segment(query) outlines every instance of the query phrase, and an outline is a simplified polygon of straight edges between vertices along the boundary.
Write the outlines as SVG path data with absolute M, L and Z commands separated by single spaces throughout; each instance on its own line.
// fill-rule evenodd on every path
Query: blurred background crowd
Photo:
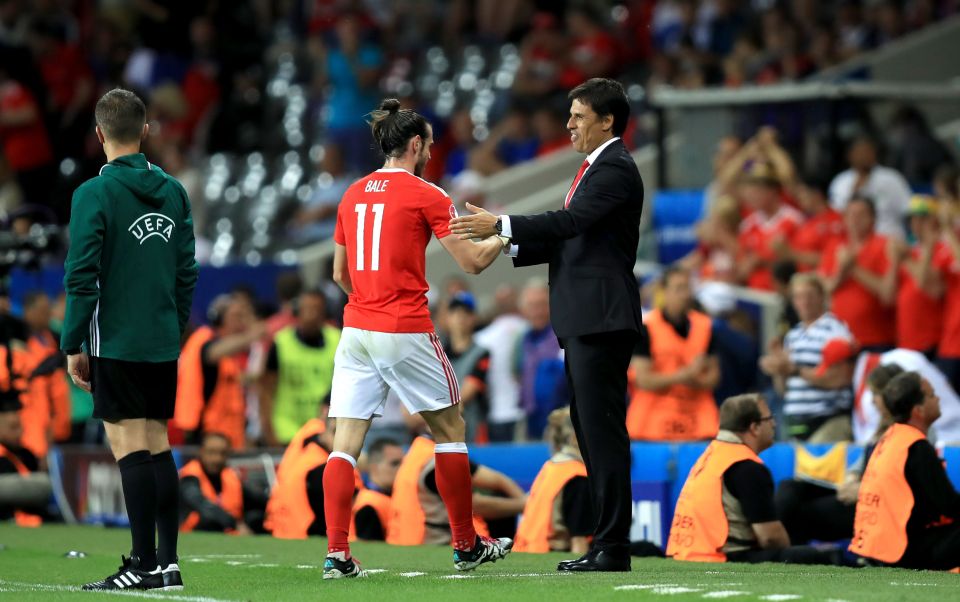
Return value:
M 457 203 L 484 203 L 484 181 L 500 171 L 568 148 L 566 91 L 591 76 L 618 77 L 635 108 L 625 138 L 632 149 L 648 143 L 656 134 L 648 94 L 658 88 L 695 89 L 796 82 L 955 14 L 960 2 L 946 0 L 740 1 L 344 0 L 0 0 L 0 271 L 61 263 L 71 190 L 98 171 L 103 159 L 92 128 L 95 99 L 116 85 L 135 90 L 147 102 L 151 133 L 144 146 L 146 156 L 183 182 L 193 202 L 200 262 L 215 265 L 295 262 L 298 248 L 331 237 L 339 198 L 351 181 L 378 165 L 364 116 L 386 95 L 429 117 L 436 140 L 425 177 L 447 188 Z M 645 306 L 656 315 L 631 364 L 631 435 L 646 440 L 706 439 L 715 434 L 717 402 L 744 391 L 766 390 L 780 419 L 779 437 L 819 441 L 852 439 L 871 429 L 865 364 L 899 349 L 913 352 L 955 390 L 960 383 L 960 209 L 955 148 L 935 137 L 922 111 L 905 103 L 884 123 L 859 123 L 833 147 L 805 154 L 779 111 L 770 125 L 754 123 L 717 140 L 695 251 L 638 283 Z M 225 433 L 235 449 L 285 444 L 310 417 L 323 416 L 345 297 L 329 279 L 307 288 L 293 269 L 279 277 L 272 296 L 244 286 L 220 291 L 185 342 L 175 434 L 181 442 L 199 442 L 205 430 Z M 430 291 L 436 322 L 459 378 L 472 442 L 540 440 L 550 412 L 568 403 L 561 350 L 551 329 L 546 282 L 473 291 L 469 279 L 451 277 Z M 64 301 L 30 291 L 0 307 L 6 329 L 28 343 L 30 406 L 24 410 L 24 442 L 42 458 L 50 441 L 100 442 L 88 397 L 69 386 L 53 354 Z M 739 307 L 734 286 L 773 292 L 785 301 L 780 331 L 772 345 L 761 338 L 755 316 Z M 392 399 L 374 428 L 404 444 L 425 427 Z M 832 153 L 846 159 L 839 172 L 817 157 Z M 664 355 L 671 341 L 684 348 L 680 358 Z M 649 189 L 646 212 L 656 197 Z

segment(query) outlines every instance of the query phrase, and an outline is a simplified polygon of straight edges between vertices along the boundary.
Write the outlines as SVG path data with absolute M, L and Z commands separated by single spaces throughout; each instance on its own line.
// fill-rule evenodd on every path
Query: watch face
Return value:
M 495 229 L 498 234 L 502 233 L 502 219 L 498 219 L 495 224 Z

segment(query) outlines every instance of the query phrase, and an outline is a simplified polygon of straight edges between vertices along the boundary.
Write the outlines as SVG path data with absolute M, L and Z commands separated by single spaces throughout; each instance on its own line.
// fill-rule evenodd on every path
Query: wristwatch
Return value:
M 497 235 L 501 235 L 502 233 L 502 217 L 498 217 L 495 224 L 495 230 Z

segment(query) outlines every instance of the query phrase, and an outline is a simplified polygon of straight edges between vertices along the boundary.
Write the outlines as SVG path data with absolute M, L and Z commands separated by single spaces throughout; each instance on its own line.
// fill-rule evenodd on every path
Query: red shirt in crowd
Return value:
M 960 358 L 960 259 L 956 258 L 948 248 L 944 247 L 942 252 L 934 255 L 934 266 L 941 271 L 945 279 L 946 291 L 943 302 L 943 326 L 938 351 L 939 357 L 954 358 Z
M 789 205 L 783 204 L 776 213 L 768 218 L 762 211 L 754 211 L 741 222 L 738 240 L 742 255 L 754 255 L 760 258 L 761 262 L 747 278 L 747 287 L 763 290 L 774 290 L 771 266 L 776 259 L 773 242 L 779 238 L 790 245 L 803 220 L 803 214 Z
M 843 238 L 844 234 L 844 226 L 841 214 L 833 209 L 829 208 L 819 213 L 808 217 L 797 230 L 792 239 L 792 246 L 794 250 L 806 253 L 813 252 L 821 252 L 832 243 Z M 798 264 L 799 271 L 807 271 L 817 267 L 802 264 Z
M 943 300 L 929 295 L 920 287 L 906 267 L 900 267 L 899 282 L 896 304 L 897 347 L 924 352 L 937 347 L 940 340 L 943 324 Z M 944 253 L 949 257 L 949 251 L 944 243 L 938 242 L 934 249 L 932 269 L 939 270 L 936 264 L 938 260 L 942 262 Z M 918 246 L 910 250 L 910 258 L 915 261 L 919 259 L 922 251 Z
M 349 274 L 353 290 L 344 311 L 344 326 L 373 331 L 392 333 L 411 333 L 434 332 L 426 296 L 428 285 L 425 276 L 425 250 L 432 234 L 441 239 L 449 235 L 449 220 L 457 214 L 451 200 L 442 189 L 402 169 L 380 169 L 352 184 L 343 197 L 339 207 L 334 239 L 337 244 L 346 246 Z
M 2 140 L 3 151 L 7 161 L 13 171 L 26 171 L 43 166 L 53 160 L 53 153 L 42 117 L 42 112 L 30 92 L 16 80 L 8 80 L 0 84 L 0 113 L 16 111 L 29 107 L 34 109 L 36 117 L 28 123 L 16 126 L 0 126 L 0 140 Z
M 893 308 L 885 306 L 879 298 L 852 277 L 848 275 L 833 292 L 831 310 L 837 317 L 846 322 L 855 338 L 864 346 L 892 346 L 896 339 L 895 316 Z M 861 248 L 855 260 L 855 265 L 870 272 L 878 277 L 882 277 L 891 268 L 887 252 L 887 238 L 875 233 Z M 846 243 L 842 241 L 835 241 L 824 251 L 820 271 L 826 276 L 833 276 L 837 271 L 837 252 Z

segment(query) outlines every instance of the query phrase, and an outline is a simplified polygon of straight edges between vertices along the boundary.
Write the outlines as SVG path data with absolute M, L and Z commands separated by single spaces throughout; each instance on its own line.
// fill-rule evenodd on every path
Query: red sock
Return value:
M 465 444 L 438 444 L 435 455 L 436 471 L 435 471 L 437 487 L 446 507 L 451 528 L 453 548 L 459 550 L 473 550 L 477 536 L 473 523 L 472 496 L 472 481 Z M 456 446 L 463 450 L 451 453 L 441 449 L 442 445 Z
M 328 553 L 344 552 L 346 559 L 350 557 L 348 534 L 352 511 L 352 504 L 355 485 L 354 474 L 354 465 L 346 459 L 346 455 L 336 455 L 335 451 L 327 461 L 323 477 L 324 505 L 328 542 Z

